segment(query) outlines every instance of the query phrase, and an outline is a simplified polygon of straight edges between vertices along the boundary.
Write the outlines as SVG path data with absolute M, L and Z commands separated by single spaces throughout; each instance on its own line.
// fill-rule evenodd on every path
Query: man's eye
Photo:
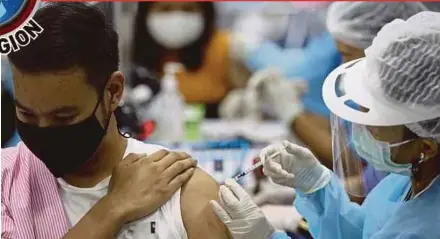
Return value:
M 23 111 L 19 111 L 20 115 L 26 118 L 33 118 L 36 116 L 34 114 L 27 112 Z

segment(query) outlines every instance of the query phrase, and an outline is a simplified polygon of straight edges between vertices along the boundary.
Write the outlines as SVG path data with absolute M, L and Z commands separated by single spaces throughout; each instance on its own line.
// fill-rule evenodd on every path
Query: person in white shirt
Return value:
M 211 199 L 217 200 L 218 184 L 207 174 L 196 168 L 196 162 L 185 153 L 169 152 L 158 146 L 150 145 L 125 137 L 118 130 L 114 112 L 121 100 L 125 81 L 124 76 L 118 69 L 119 58 L 117 33 L 111 28 L 102 13 L 94 6 L 83 3 L 66 3 L 56 2 L 45 5 L 38 10 L 33 19 L 43 27 L 44 32 L 29 45 L 8 56 L 12 68 L 17 107 L 17 129 L 25 145 L 41 161 L 57 179 L 62 203 L 71 229 L 64 238 L 154 238 L 166 239 L 187 238 L 204 238 L 221 239 L 230 237 L 228 230 L 215 216 L 208 204 Z

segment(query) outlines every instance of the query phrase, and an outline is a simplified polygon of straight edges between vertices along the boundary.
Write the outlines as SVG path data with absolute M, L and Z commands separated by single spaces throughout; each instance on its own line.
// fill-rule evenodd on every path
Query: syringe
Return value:
M 240 180 L 243 177 L 252 172 L 256 169 L 264 164 L 264 161 L 260 159 L 260 161 L 236 176 L 233 179 L 236 181 Z M 273 158 L 277 156 L 282 152 L 280 151 L 278 151 L 269 156 L 272 158 Z

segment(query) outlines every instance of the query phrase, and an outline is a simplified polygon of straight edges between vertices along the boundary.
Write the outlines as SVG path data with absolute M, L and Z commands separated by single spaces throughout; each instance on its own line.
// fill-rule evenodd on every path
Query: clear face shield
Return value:
M 431 119 L 437 118 L 440 113 L 439 109 L 417 105 L 417 107 L 401 103 L 388 97 L 383 91 L 380 77 L 376 74 L 378 70 L 368 68 L 366 59 L 360 59 L 343 64 L 331 73 L 326 79 L 323 85 L 323 98 L 326 105 L 334 114 L 331 118 L 334 170 L 345 186 L 349 194 L 359 197 L 365 197 L 372 188 L 383 178 L 385 173 L 393 173 L 410 176 L 412 175 L 412 164 L 417 164 L 423 158 L 414 139 L 420 138 L 408 129 L 407 125 Z
M 413 141 L 404 126 L 386 126 L 382 127 L 362 125 L 344 120 L 333 114 L 331 118 L 333 155 L 334 172 L 345 186 L 347 192 L 352 195 L 358 197 L 365 197 L 389 172 L 410 176 L 411 172 L 411 155 L 413 151 L 409 143 Z

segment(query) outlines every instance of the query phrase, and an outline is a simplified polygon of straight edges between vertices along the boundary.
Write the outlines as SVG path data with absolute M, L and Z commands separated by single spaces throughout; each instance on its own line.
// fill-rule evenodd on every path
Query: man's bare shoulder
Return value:
M 182 217 L 189 239 L 207 238 L 209 234 L 209 238 L 216 239 L 231 238 L 228 230 L 224 224 L 220 221 L 214 213 L 209 203 L 210 200 L 218 200 L 218 196 L 219 184 L 207 173 L 200 169 L 196 169 L 195 173 L 189 181 L 182 187 L 181 196 L 181 207 Z
M 207 173 L 203 169 L 197 168 L 194 173 L 190 180 L 182 187 L 182 196 L 191 198 L 192 197 L 208 196 L 212 199 L 217 199 L 218 195 L 219 184 Z

